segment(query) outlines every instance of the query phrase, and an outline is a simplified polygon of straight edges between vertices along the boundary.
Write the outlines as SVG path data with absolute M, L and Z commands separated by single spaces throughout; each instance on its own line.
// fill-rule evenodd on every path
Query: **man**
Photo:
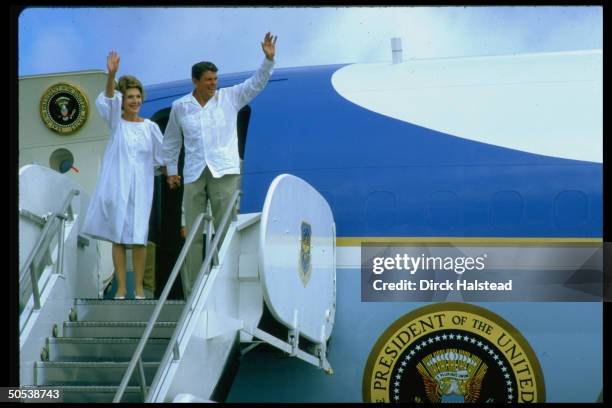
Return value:
M 266 85 L 271 75 L 274 63 L 276 37 L 267 32 L 261 46 L 266 58 L 255 74 L 243 83 L 227 88 L 217 89 L 217 68 L 212 62 L 199 62 L 192 67 L 192 79 L 195 89 L 190 93 L 173 102 L 163 141 L 163 152 L 167 170 L 167 183 L 171 189 L 179 188 L 181 182 L 177 167 L 182 138 L 184 138 L 185 153 L 183 205 L 187 229 L 191 226 L 199 213 L 205 212 L 207 199 L 210 200 L 215 230 L 222 235 L 221 242 L 226 231 L 218 231 L 220 221 L 234 191 L 239 187 L 240 161 L 238 152 L 237 123 L 237 112 L 250 102 Z M 195 235 L 194 242 L 187 256 L 185 267 L 186 282 L 184 286 L 190 292 L 197 277 L 202 261 L 202 228 Z

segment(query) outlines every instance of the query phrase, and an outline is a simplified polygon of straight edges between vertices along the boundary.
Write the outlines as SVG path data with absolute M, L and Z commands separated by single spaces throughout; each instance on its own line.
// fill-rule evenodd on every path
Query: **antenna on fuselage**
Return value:
M 403 61 L 403 54 L 401 38 L 399 37 L 393 37 L 391 39 L 392 61 L 393 64 L 402 63 Z

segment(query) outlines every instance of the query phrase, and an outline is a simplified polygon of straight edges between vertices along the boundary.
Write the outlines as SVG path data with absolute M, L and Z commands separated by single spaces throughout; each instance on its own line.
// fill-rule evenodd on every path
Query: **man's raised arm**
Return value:
M 266 85 L 272 73 L 276 48 L 275 47 L 277 37 L 268 32 L 265 36 L 263 41 L 261 44 L 262 50 L 265 54 L 265 58 L 260 67 L 251 78 L 242 83 L 230 88 L 236 108 L 239 109 L 249 103 Z

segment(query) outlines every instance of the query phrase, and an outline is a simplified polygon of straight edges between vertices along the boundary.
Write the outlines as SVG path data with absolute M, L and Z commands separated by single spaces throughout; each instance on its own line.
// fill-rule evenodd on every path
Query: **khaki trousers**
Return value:
M 197 180 L 184 186 L 183 203 L 187 234 L 198 215 L 206 211 L 207 200 L 210 200 L 215 235 L 218 230 L 219 224 L 233 193 L 239 188 L 240 174 L 225 175 L 219 178 L 214 178 L 207 167 Z M 204 222 L 201 222 L 199 230 L 195 234 L 194 241 L 186 257 L 183 275 L 186 281 L 184 285 L 188 293 L 185 293 L 185 298 L 189 296 L 202 265 L 203 237 L 203 228 Z M 220 247 L 227 230 L 227 226 L 222 233 L 218 248 Z M 235 214 L 235 209 L 229 224 Z

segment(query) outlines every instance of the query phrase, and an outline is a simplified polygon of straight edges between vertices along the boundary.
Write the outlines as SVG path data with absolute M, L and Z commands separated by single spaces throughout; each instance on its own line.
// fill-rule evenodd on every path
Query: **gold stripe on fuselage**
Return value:
M 363 244 L 402 244 L 419 245 L 417 244 L 431 245 L 440 244 L 438 245 L 489 246 L 597 246 L 603 243 L 603 238 L 556 237 L 336 237 L 336 246 L 341 247 L 359 246 Z

